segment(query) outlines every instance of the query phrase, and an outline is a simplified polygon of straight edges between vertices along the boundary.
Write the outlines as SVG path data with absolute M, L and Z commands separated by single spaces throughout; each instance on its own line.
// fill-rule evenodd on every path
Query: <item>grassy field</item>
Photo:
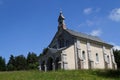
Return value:
M 110 70 L 105 71 L 107 70 L 77 70 L 65 71 L 61 70 L 59 71 L 46 72 L 34 71 L 21 71 L 5 72 L 0 72 L 0 80 L 120 80 L 120 70 L 116 71 Z

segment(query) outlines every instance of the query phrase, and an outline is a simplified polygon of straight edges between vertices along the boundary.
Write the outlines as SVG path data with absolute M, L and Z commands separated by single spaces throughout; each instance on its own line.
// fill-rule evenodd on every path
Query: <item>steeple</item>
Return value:
M 63 28 L 61 29 L 66 29 L 65 22 L 64 23 L 65 18 L 62 13 L 62 11 L 60 11 L 60 14 L 58 18 L 58 29 Z

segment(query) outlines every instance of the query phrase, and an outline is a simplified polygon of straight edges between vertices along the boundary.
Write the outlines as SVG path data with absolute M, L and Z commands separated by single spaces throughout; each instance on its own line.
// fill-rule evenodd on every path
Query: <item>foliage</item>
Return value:
M 23 55 L 19 55 L 15 57 L 12 55 L 11 55 L 9 60 L 7 64 L 7 71 L 11 71 L 20 70 L 28 70 L 29 68 L 29 70 L 33 69 L 37 69 L 39 64 L 38 61 L 38 56 L 36 54 L 32 52 L 33 53 L 29 52 L 27 56 L 27 58 Z
M 113 70 L 73 70 L 65 71 L 67 70 L 63 71 L 65 70 L 62 70 L 58 71 L 47 72 L 33 71 L 22 71 L 6 72 L 0 72 L 0 80 L 120 80 L 120 70 L 115 71 Z
M 0 55 L 0 71 L 5 71 L 6 69 L 5 59 L 3 59 Z
M 38 65 L 39 65 L 38 62 L 38 58 L 36 54 L 32 52 L 32 53 L 29 52 L 27 57 L 27 61 L 28 69 L 37 69 Z
M 11 54 L 9 61 L 7 65 L 7 69 L 8 71 L 19 70 L 26 70 L 27 66 L 26 58 L 22 55 L 17 56 L 15 57 L 12 55 Z
M 7 65 L 7 69 L 8 71 L 12 71 L 15 70 L 15 57 L 12 55 L 11 55 Z
M 25 57 L 22 55 L 18 55 L 20 56 L 15 57 L 15 64 L 16 70 L 26 70 L 27 66 L 27 62 Z
M 26 70 L 27 69 L 27 65 L 26 58 L 22 55 L 17 56 L 15 57 L 12 55 L 11 55 L 7 65 L 7 69 L 8 71 L 19 70 Z
M 116 50 L 118 49 L 114 50 L 113 51 L 114 55 L 116 63 L 117 63 L 117 68 L 120 69 L 120 50 Z

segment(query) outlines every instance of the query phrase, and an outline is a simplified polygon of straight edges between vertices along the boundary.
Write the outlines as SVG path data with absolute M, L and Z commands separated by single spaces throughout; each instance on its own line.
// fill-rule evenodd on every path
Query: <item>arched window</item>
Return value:
M 69 46 L 70 42 L 69 44 L 69 40 L 66 40 L 66 46 Z
M 84 61 L 86 57 L 85 56 L 85 51 L 82 51 L 82 57 Z
M 99 62 L 99 57 L 97 52 L 96 55 L 96 61 Z
M 107 57 L 107 62 L 109 63 L 110 62 L 109 55 Z
M 60 48 L 64 47 L 64 39 L 59 39 L 58 41 L 59 45 L 59 49 Z

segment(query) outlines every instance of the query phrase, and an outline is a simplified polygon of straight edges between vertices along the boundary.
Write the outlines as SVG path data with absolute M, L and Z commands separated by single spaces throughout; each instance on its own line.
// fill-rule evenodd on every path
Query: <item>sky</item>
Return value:
M 111 44 L 114 45 L 114 48 L 120 49 L 120 39 L 119 41 L 120 35 L 120 0 L 70 0 L 0 0 L 0 56 L 4 57 L 7 61 L 8 61 L 11 54 L 15 56 L 22 55 L 20 54 L 27 56 L 28 52 L 33 52 L 37 54 L 38 56 L 42 51 L 42 50 L 48 46 L 55 34 L 57 30 L 58 22 L 58 17 L 61 9 L 65 18 L 65 21 L 67 28 L 80 32 L 81 32 L 95 36 L 99 37 L 106 42 Z

